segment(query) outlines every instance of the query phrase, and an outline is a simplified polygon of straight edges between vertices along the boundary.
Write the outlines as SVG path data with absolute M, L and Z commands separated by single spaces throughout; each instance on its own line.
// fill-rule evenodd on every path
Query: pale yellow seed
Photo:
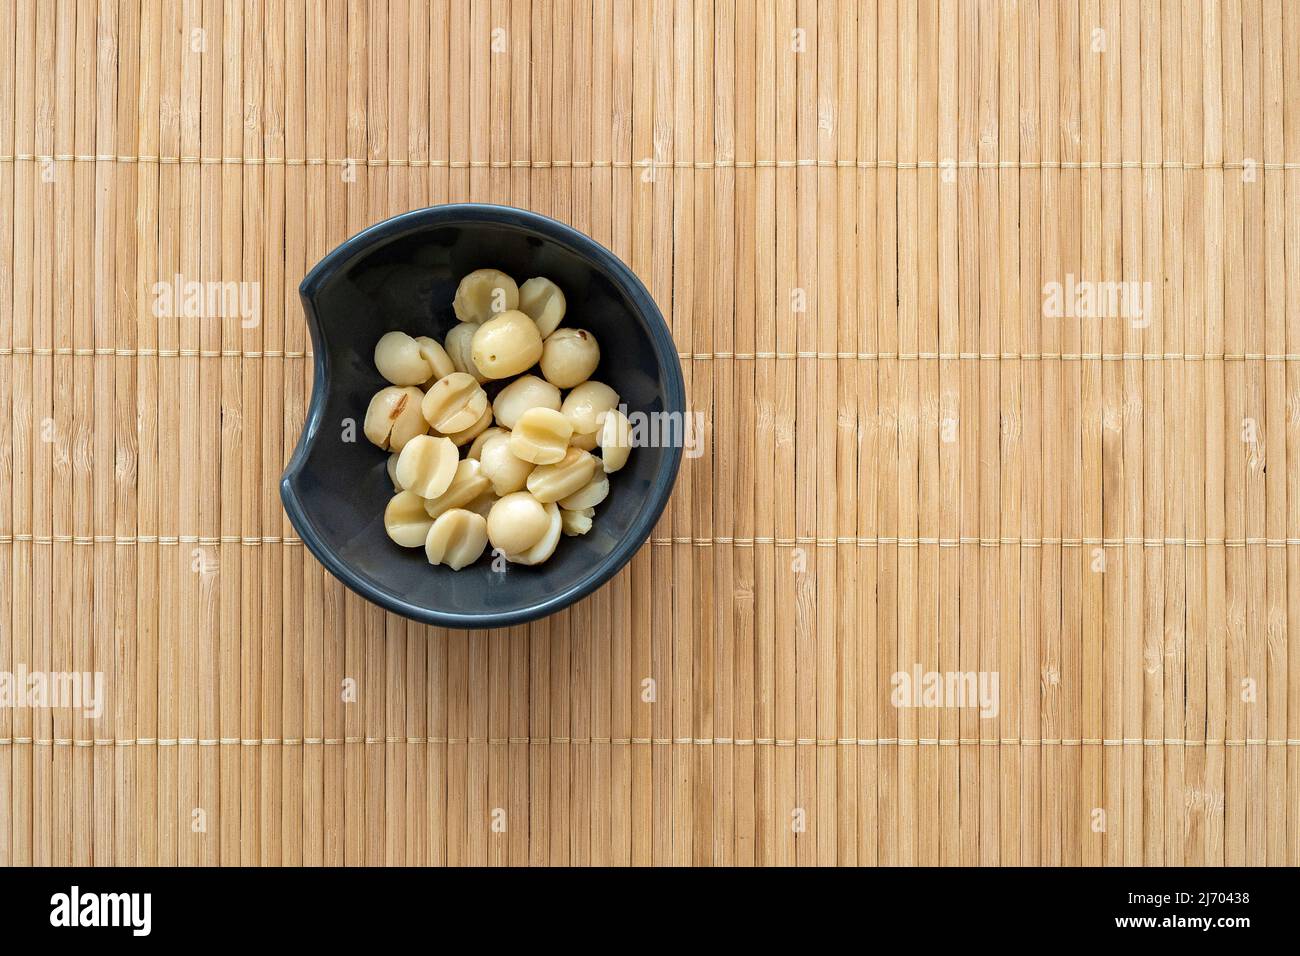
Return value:
M 498 499 L 497 495 L 490 488 L 471 502 L 464 505 L 465 509 L 473 512 L 482 516 L 486 519 L 492 507 Z
M 536 325 L 524 312 L 508 311 L 490 318 L 480 326 L 471 340 L 471 360 L 481 373 L 491 379 L 501 379 L 520 374 L 538 362 L 543 352 L 542 338 Z
M 483 516 L 464 509 L 452 509 L 443 513 L 432 523 L 425 542 L 426 557 L 431 565 L 445 565 L 457 571 L 476 561 L 483 551 L 487 543 L 486 521 Z
M 502 435 L 508 438 L 509 434 L 509 429 L 496 426 L 491 426 L 474 438 L 466 457 L 470 459 L 480 460 L 482 448 L 492 438 L 498 435 Z
M 561 406 L 561 395 L 559 389 L 550 383 L 534 375 L 523 375 L 503 387 L 493 402 L 493 410 L 498 423 L 508 429 L 513 429 L 524 412 L 531 408 L 542 407 L 559 411 Z
M 568 497 L 587 486 L 597 471 L 597 460 L 586 451 L 570 447 L 561 461 L 535 467 L 526 479 L 527 490 L 543 503 L 555 502 Z
M 581 510 L 587 508 L 593 508 L 603 502 L 609 493 L 609 483 L 608 476 L 602 472 L 597 472 L 588 484 L 559 502 L 562 508 L 573 510 Z
M 452 328 L 448 333 L 445 340 L 445 350 L 456 371 L 472 374 L 479 383 L 489 380 L 477 368 L 472 361 L 471 352 L 472 339 L 479 327 L 477 323 L 460 323 Z
M 524 552 L 540 541 L 550 528 L 550 517 L 545 507 L 526 491 L 520 491 L 502 497 L 493 506 L 487 518 L 488 537 L 494 547 L 508 556 Z
M 625 466 L 630 454 L 631 444 L 631 429 L 627 418 L 619 409 L 612 409 L 604 415 L 600 435 L 600 442 L 604 472 L 609 473 L 616 472 Z
M 431 385 L 438 380 L 456 371 L 455 365 L 442 345 L 432 338 L 427 336 L 419 336 L 414 339 L 419 346 L 421 354 L 432 370 L 431 376 L 427 379 L 425 384 Z
M 592 527 L 592 518 L 594 514 L 594 508 L 587 508 L 580 510 L 570 510 L 561 508 L 562 529 L 564 534 L 570 536 L 578 536 L 586 534 Z
M 584 329 L 564 328 L 556 331 L 545 340 L 540 361 L 540 368 L 546 380 L 562 389 L 573 388 L 588 380 L 599 364 L 600 350 L 594 335 Z
M 544 533 L 538 541 L 529 548 L 520 552 L 506 552 L 507 561 L 523 565 L 537 565 L 547 560 L 553 555 L 561 535 L 563 524 L 560 510 L 556 504 L 550 502 L 544 506 L 547 523 Z
M 595 449 L 598 443 L 599 433 L 595 432 L 585 435 L 581 435 L 575 432 L 570 439 L 570 446 L 587 451 L 591 451 Z
M 480 417 L 472 426 L 459 432 L 452 433 L 448 436 L 457 447 L 461 447 L 472 442 L 489 427 L 492 421 L 492 409 L 485 401 L 484 410 Z
M 435 498 L 442 494 L 450 484 L 458 464 L 458 451 L 454 443 L 447 438 L 425 435 L 413 438 L 404 448 L 400 454 L 396 469 L 397 478 L 402 488 L 413 492 L 423 498 Z
M 455 372 L 438 381 L 423 397 L 421 411 L 427 423 L 442 434 L 452 434 L 467 429 L 476 424 L 488 406 L 486 393 L 469 373 Z
M 377 369 L 386 380 L 398 386 L 412 386 L 421 384 L 432 375 L 432 366 L 423 353 L 418 342 L 407 333 L 400 331 L 391 331 L 382 336 L 375 345 L 374 360 Z
M 382 449 L 400 451 L 411 438 L 428 432 L 428 425 L 419 410 L 423 396 L 418 388 L 389 386 L 375 394 L 368 406 L 363 427 L 364 434 L 373 443 Z
M 630 427 L 612 387 L 588 380 L 600 362 L 600 347 L 590 331 L 558 328 L 567 310 L 563 291 L 551 280 L 537 276 L 520 286 L 499 270 L 481 269 L 462 278 L 453 306 L 460 323 L 448 332 L 445 347 L 430 337 L 389 332 L 376 344 L 375 365 L 393 385 L 372 397 L 364 427 L 367 438 L 391 453 L 385 467 L 397 493 L 385 509 L 385 527 L 393 541 L 416 548 L 422 539 L 430 562 L 459 570 L 479 558 L 488 540 L 513 563 L 538 564 L 550 558 L 561 534 L 582 535 L 592 530 L 595 508 L 610 492 L 607 475 L 624 467 L 630 455 Z M 490 405 L 481 385 L 490 378 L 515 377 Z M 520 374 L 538 364 L 543 377 Z M 467 446 L 467 459 L 458 461 L 459 448 Z M 599 445 L 602 459 L 588 454 Z
M 460 461 L 449 486 L 439 497 L 426 501 L 424 506 L 429 518 L 436 518 L 452 508 L 464 508 L 490 490 L 490 481 L 480 473 L 480 462 L 466 459 Z
M 398 545 L 413 548 L 421 546 L 425 542 L 432 520 L 426 511 L 424 500 L 411 491 L 401 491 L 390 500 L 384 511 L 384 523 L 387 534 Z
M 518 308 L 535 321 L 543 338 L 551 335 L 563 319 L 566 311 L 566 300 L 562 291 L 552 280 L 542 277 L 535 277 L 527 280 L 519 289 L 519 297 Z
M 535 465 L 516 456 L 510 449 L 509 433 L 503 433 L 488 441 L 482 448 L 480 457 L 481 473 L 489 478 L 495 493 L 500 496 L 521 490 L 524 488 Z
M 619 395 L 609 386 L 594 380 L 589 380 L 573 388 L 565 398 L 561 406 L 561 412 L 570 420 L 574 433 L 589 434 L 597 431 L 602 420 L 603 413 L 615 408 L 619 402 Z
M 561 413 L 548 408 L 530 408 L 522 414 L 510 437 L 510 450 L 518 457 L 535 464 L 548 464 L 560 461 L 565 455 L 573 431 L 571 422 Z
M 517 309 L 519 301 L 519 288 L 511 277 L 496 269 L 477 269 L 460 280 L 453 302 L 453 309 L 457 318 L 462 322 L 481 323 L 502 312 Z

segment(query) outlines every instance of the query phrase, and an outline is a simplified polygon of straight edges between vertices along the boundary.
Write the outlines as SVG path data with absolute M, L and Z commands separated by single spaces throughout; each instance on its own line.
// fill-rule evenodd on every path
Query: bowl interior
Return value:
M 381 515 L 393 492 L 386 470 L 387 455 L 366 440 L 361 428 L 370 398 L 386 384 L 373 365 L 373 348 L 381 335 L 395 329 L 442 340 L 456 322 L 451 304 L 460 277 L 477 268 L 497 267 L 519 281 L 542 275 L 559 284 L 568 301 L 564 325 L 593 331 L 602 350 L 594 378 L 615 388 L 630 414 L 681 411 L 681 373 L 659 314 L 642 287 L 611 255 L 584 237 L 541 217 L 518 218 L 516 209 L 502 214 L 503 219 L 457 217 L 450 206 L 385 222 L 350 241 L 355 247 L 331 268 L 327 259 L 303 285 L 316 325 L 317 372 L 326 375 L 325 394 L 315 394 L 307 434 L 286 475 L 286 492 L 298 500 L 289 512 L 311 549 L 352 588 L 407 616 L 451 626 L 500 626 L 543 616 L 594 589 L 626 561 L 648 533 L 670 491 L 680 453 L 680 447 L 634 447 L 626 467 L 611 477 L 609 497 L 598 508 L 589 534 L 563 538 L 551 560 L 537 567 L 511 565 L 495 571 L 488 556 L 458 572 L 428 564 L 422 549 L 401 549 L 386 536 Z M 473 216 L 492 215 L 475 206 Z

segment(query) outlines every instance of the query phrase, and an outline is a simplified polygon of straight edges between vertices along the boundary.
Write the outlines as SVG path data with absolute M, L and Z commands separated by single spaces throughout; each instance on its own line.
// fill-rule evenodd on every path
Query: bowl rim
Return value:
M 330 388 L 329 357 L 314 298 L 326 283 L 376 246 L 434 226 L 493 224 L 517 227 L 558 243 L 605 273 L 627 298 L 647 329 L 663 383 L 663 411 L 685 414 L 685 382 L 675 342 L 652 295 L 631 269 L 604 245 L 569 225 L 536 212 L 510 206 L 482 203 L 453 203 L 410 210 L 378 222 L 349 237 L 325 255 L 303 278 L 298 288 L 313 346 L 313 385 L 303 426 L 293 453 L 280 480 L 280 495 L 286 514 L 308 549 L 332 575 L 365 599 L 409 619 L 445 628 L 482 629 L 519 625 L 548 616 L 588 596 L 609 581 L 641 549 L 665 509 L 679 471 L 683 448 L 676 444 L 665 449 L 642 506 L 628 530 L 608 554 L 571 585 L 541 601 L 517 608 L 481 614 L 467 614 L 430 608 L 411 603 L 363 578 L 325 543 L 299 497 L 296 485 L 321 424 Z

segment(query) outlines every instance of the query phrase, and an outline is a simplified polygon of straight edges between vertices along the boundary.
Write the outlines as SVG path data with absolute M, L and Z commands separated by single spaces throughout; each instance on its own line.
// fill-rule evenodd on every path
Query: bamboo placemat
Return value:
M 1288 653 L 1300 619 L 1300 4 L 1276 0 L 652 0 L 1 0 L 0 42 L 0 672 L 102 672 L 102 716 L 67 707 L 0 708 L 0 861 L 10 864 L 771 864 L 1300 864 L 1300 656 Z M 610 586 L 563 614 L 512 631 L 443 632 L 380 613 L 321 571 L 283 517 L 276 482 L 303 422 L 312 364 L 295 286 L 311 264 L 351 233 L 403 209 L 462 200 L 513 203 L 568 221 L 616 251 L 646 280 L 671 324 L 706 435 L 651 542 Z M 187 317 L 158 296 L 227 281 L 256 297 L 258 315 Z M 931 672 L 998 681 L 996 707 L 914 689 L 895 707 L 896 691 Z M 1098 292 L 1093 306 L 1053 315 L 1052 284 Z

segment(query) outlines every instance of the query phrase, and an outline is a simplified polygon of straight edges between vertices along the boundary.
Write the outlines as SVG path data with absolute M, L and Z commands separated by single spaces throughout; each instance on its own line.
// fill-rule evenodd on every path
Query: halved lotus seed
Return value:
M 465 508 L 491 488 L 487 478 L 480 474 L 480 462 L 466 459 L 460 461 L 450 484 L 440 496 L 425 502 L 424 508 L 430 518 L 436 518 L 447 511 L 456 508 Z
M 546 380 L 563 389 L 572 388 L 588 380 L 599 364 L 600 352 L 596 339 L 591 333 L 583 329 L 565 328 L 556 331 L 545 340 L 540 361 L 541 370 Z
M 592 528 L 592 518 L 594 514 L 594 508 L 589 507 L 581 510 L 570 510 L 561 508 L 562 529 L 564 534 L 570 536 L 578 536 L 586 534 Z
M 389 455 L 386 464 L 386 470 L 391 483 L 393 484 L 395 492 L 399 492 L 403 489 L 397 477 L 396 468 L 397 463 L 400 453 L 395 452 Z
M 557 327 L 563 319 L 566 311 L 566 301 L 562 290 L 552 281 L 543 277 L 535 277 L 527 280 L 519 289 L 518 308 L 535 321 L 543 338 L 549 336 Z
M 486 393 L 469 373 L 456 372 L 441 379 L 423 395 L 421 410 L 426 421 L 438 431 L 444 434 L 452 434 L 471 427 L 479 420 L 488 405 Z
M 410 439 L 428 431 L 428 424 L 420 413 L 420 406 L 423 395 L 417 387 L 388 386 L 375 394 L 368 406 L 363 427 L 363 431 L 369 440 L 382 449 L 400 451 Z
M 535 544 L 523 551 L 514 553 L 507 551 L 506 557 L 509 562 L 524 565 L 534 565 L 542 563 L 552 556 L 560 538 L 563 524 L 560 510 L 555 503 L 547 503 L 544 508 L 547 523 L 544 533 Z
M 560 500 L 561 507 L 570 510 L 581 510 L 587 508 L 593 508 L 605 500 L 609 492 L 609 485 L 608 476 L 602 472 L 598 472 L 587 485 L 565 498 Z
M 439 497 L 450 484 L 458 465 L 458 450 L 454 443 L 448 438 L 425 435 L 413 438 L 402 450 L 396 468 L 397 478 L 402 488 L 427 499 Z
M 490 440 L 483 446 L 480 457 L 481 473 L 489 478 L 495 493 L 500 496 L 519 491 L 524 488 L 535 466 L 531 463 L 514 455 L 510 448 L 509 433 L 503 433 Z
M 471 345 L 473 336 L 479 327 L 477 323 L 459 323 L 448 332 L 445 341 L 445 350 L 453 364 L 455 371 L 471 374 L 480 383 L 487 381 L 487 377 L 482 374 L 473 363 L 471 355 Z
M 535 364 L 542 357 L 543 343 L 537 325 L 523 312 L 507 311 L 493 317 L 479 326 L 471 341 L 471 359 L 481 373 L 492 379 L 500 379 L 520 374 Z
M 398 386 L 412 386 L 421 384 L 432 375 L 432 367 L 416 339 L 401 331 L 391 331 L 379 338 L 374 351 L 374 361 L 377 369 L 386 380 Z
M 537 407 L 524 411 L 510 437 L 510 449 L 515 456 L 536 464 L 548 464 L 557 462 L 563 459 L 573 432 L 572 423 L 561 413 L 548 408 Z
M 630 454 L 631 442 L 631 434 L 629 422 L 625 415 L 618 409 L 611 409 L 604 416 L 600 433 L 600 443 L 603 462 L 603 469 L 607 474 L 615 472 L 624 467 Z
M 481 433 L 488 429 L 492 421 L 492 411 L 491 406 L 485 403 L 483 412 L 477 421 L 468 428 L 458 432 L 451 433 L 448 437 L 459 448 L 476 440 Z
M 567 498 L 587 486 L 597 471 L 597 460 L 586 451 L 570 447 L 561 461 L 552 464 L 538 465 L 527 477 L 527 489 L 538 500 L 545 504 Z
M 411 491 L 402 491 L 393 497 L 385 508 L 384 517 L 385 528 L 390 538 L 399 545 L 413 548 L 423 545 L 433 521 L 426 512 L 424 500 Z
M 597 381 L 589 380 L 578 385 L 569 392 L 561 406 L 561 411 L 571 422 L 575 433 L 585 434 L 596 432 L 602 422 L 602 414 L 616 407 L 619 401 L 619 396 L 611 387 Z
M 520 491 L 502 497 L 493 506 L 487 518 L 488 537 L 494 547 L 508 556 L 526 551 L 541 540 L 550 528 L 550 515 L 545 507 L 526 491 Z
M 482 554 L 487 542 L 486 520 L 480 515 L 464 509 L 452 509 L 443 513 L 432 523 L 425 542 L 426 556 L 430 564 L 447 566 L 455 570 L 459 570 L 472 563 Z
M 509 430 L 515 428 L 521 415 L 530 408 L 543 407 L 559 411 L 561 407 L 561 394 L 557 387 L 534 375 L 523 375 L 506 385 L 497 395 L 493 403 L 494 414 L 498 423 Z
M 496 269 L 485 268 L 476 270 L 463 277 L 458 286 L 453 303 L 453 309 L 458 319 L 463 322 L 482 323 L 494 315 L 517 308 L 519 301 L 519 288 L 511 277 Z

